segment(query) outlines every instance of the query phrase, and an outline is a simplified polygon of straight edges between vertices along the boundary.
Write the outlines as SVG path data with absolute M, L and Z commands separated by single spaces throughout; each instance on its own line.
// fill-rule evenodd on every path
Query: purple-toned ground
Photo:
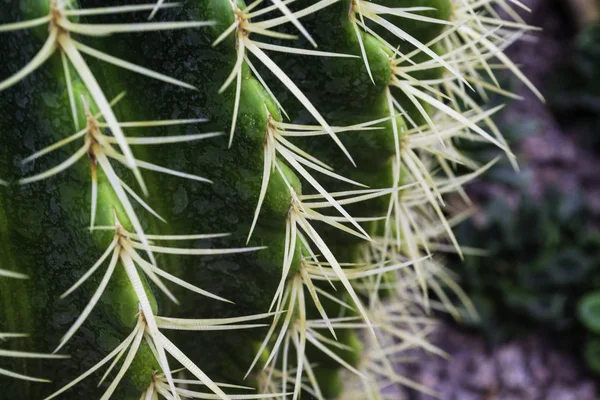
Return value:
M 398 366 L 398 372 L 439 392 L 441 400 L 600 400 L 600 393 L 593 379 L 588 376 L 574 356 L 554 349 L 552 344 L 539 334 L 533 334 L 527 338 L 518 339 L 502 345 L 491 347 L 482 337 L 467 333 L 453 326 L 441 324 L 430 338 L 433 344 L 441 348 L 449 354 L 449 359 L 425 355 L 420 351 L 415 351 L 411 361 Z M 402 388 L 397 392 L 397 400 L 432 400 L 436 398 Z
M 548 186 L 555 186 L 567 191 L 579 189 L 585 192 L 596 213 L 600 213 L 600 159 L 588 149 L 579 144 L 577 128 L 560 127 L 546 105 L 538 100 L 529 90 L 523 88 L 518 92 L 525 99 L 511 105 L 502 115 L 502 124 L 522 125 L 534 121 L 533 134 L 526 137 L 516 149 L 520 163 L 528 172 L 533 174 L 531 192 L 538 193 Z M 526 41 L 517 43 L 508 49 L 508 53 L 511 58 L 542 93 L 546 93 L 551 81 L 560 78 L 555 71 L 557 67 L 570 58 L 575 31 L 574 24 L 570 19 L 566 0 L 520 0 L 532 9 L 531 15 L 523 14 L 527 22 L 543 29 L 533 35 L 534 44 Z

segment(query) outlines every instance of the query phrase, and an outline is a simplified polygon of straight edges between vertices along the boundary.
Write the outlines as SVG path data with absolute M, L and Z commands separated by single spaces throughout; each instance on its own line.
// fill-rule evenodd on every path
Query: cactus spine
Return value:
M 0 331 L 27 330 L 37 347 L 72 355 L 55 369 L 37 359 L 31 369 L 46 371 L 53 385 L 34 385 L 23 380 L 6 380 L 9 393 L 26 398 L 84 395 L 118 398 L 209 398 L 226 399 L 307 398 L 384 399 L 386 385 L 404 384 L 426 392 L 431 390 L 394 373 L 394 362 L 402 351 L 416 346 L 441 355 L 425 338 L 432 324 L 427 315 L 431 307 L 457 314 L 442 285 L 465 297 L 433 255 L 437 251 L 461 251 L 450 227 L 465 215 L 446 217 L 443 198 L 488 168 L 465 158 L 456 147 L 457 140 L 487 140 L 514 157 L 490 118 L 500 107 L 484 111 L 471 96 L 489 91 L 515 96 L 497 86 L 494 68 L 505 68 L 536 90 L 501 51 L 530 28 L 517 16 L 515 3 L 502 0 L 332 0 L 264 1 L 204 0 L 150 4 L 90 1 L 26 0 L 19 9 L 5 6 L 0 34 L 12 39 L 1 42 L 0 51 L 12 59 L 2 67 L 1 90 L 3 146 L 0 152 L 1 247 L 11 272 L 0 270 L 8 278 L 30 277 L 27 285 L 1 280 Z M 15 47 L 37 42 L 43 47 L 28 61 L 23 60 L 31 46 Z M 1 350 L 0 356 L 47 357 L 39 354 Z M 103 369 L 100 390 L 87 378 Z M 26 377 L 0 368 L 0 374 L 21 378 Z M 459 175 L 456 164 L 472 171 Z M 498 9 L 513 20 L 501 20 Z M 442 301 L 429 300 L 430 290 Z

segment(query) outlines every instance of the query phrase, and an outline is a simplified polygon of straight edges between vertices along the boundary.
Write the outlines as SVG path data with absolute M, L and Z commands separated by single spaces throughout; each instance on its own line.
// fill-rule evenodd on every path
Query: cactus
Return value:
M 25 359 L 31 358 L 38 359 L 55 359 L 66 358 L 65 356 L 50 354 L 45 354 L 10 350 L 0 349 L 0 357 L 10 358 Z M 35 382 L 39 383 L 46 382 L 51 382 L 45 379 L 33 377 L 25 375 L 1 368 L 0 369 L 0 375 L 11 378 L 13 378 L 29 382 Z M 20 273 L 2 269 L 0 269 L 0 277 L 4 278 L 19 279 L 28 279 L 28 277 Z M 6 341 L 4 340 L 27 337 L 27 334 L 19 333 L 0 333 L 0 340 Z
M 515 158 L 490 118 L 500 107 L 484 110 L 470 95 L 490 91 L 513 96 L 495 85 L 494 60 L 539 94 L 501 50 L 530 29 L 505 0 L 474 1 L 340 0 L 257 1 L 203 0 L 175 3 L 25 0 L 18 7 L 2 6 L 0 51 L 8 61 L 0 69 L 2 147 L 0 151 L 0 243 L 5 274 L 30 280 L 0 280 L 0 331 L 30 333 L 31 340 L 21 346 L 8 366 L 43 373 L 53 384 L 35 384 L 4 368 L 0 380 L 4 392 L 20 398 L 50 398 L 88 395 L 122 399 L 193 398 L 244 399 L 293 398 L 384 398 L 389 384 L 403 384 L 432 394 L 430 389 L 396 374 L 394 364 L 403 350 L 415 347 L 443 356 L 426 338 L 431 326 L 428 310 L 444 308 L 457 315 L 442 285 L 468 300 L 433 256 L 435 249 L 449 247 L 462 254 L 450 226 L 463 216 L 447 217 L 442 197 L 490 168 L 467 159 L 456 146 L 458 140 L 487 140 Z M 71 356 L 66 360 L 47 360 L 33 348 Z M 459 176 L 453 165 L 465 165 L 470 171 Z M 512 20 L 502 21 L 495 8 L 503 10 Z M 428 299 L 430 288 L 442 301 Z

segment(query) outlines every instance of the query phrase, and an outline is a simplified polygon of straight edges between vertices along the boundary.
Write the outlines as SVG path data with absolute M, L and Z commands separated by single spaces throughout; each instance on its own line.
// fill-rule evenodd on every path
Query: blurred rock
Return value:
M 463 378 L 463 383 L 466 387 L 478 390 L 479 391 L 484 391 L 488 390 L 495 391 L 498 389 L 499 383 L 497 380 L 497 372 L 495 362 L 493 358 L 484 356 L 480 354 L 474 354 L 476 355 L 471 359 L 473 372 Z
M 447 352 L 452 359 L 448 360 L 421 353 L 411 354 L 418 359 L 414 363 L 398 365 L 398 371 L 408 378 L 439 392 L 441 400 L 600 400 L 600 394 L 593 378 L 588 376 L 578 362 L 574 355 L 565 354 L 552 347 L 552 343 L 540 335 L 519 339 L 498 347 L 489 347 L 481 337 L 462 331 L 457 327 L 441 324 L 431 337 L 434 345 Z M 437 400 L 435 398 L 400 386 L 397 399 L 424 400 Z
M 531 382 L 531 378 L 528 373 L 522 351 L 516 343 L 502 347 L 496 354 L 499 365 L 499 372 L 501 381 L 504 386 L 509 389 L 514 390 L 524 391 Z

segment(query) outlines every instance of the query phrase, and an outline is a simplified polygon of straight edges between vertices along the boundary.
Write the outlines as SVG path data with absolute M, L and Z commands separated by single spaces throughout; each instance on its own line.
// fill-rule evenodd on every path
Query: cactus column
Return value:
M 471 90 L 503 92 L 479 74 L 491 72 L 488 61 L 494 57 L 530 84 L 499 51 L 527 26 L 499 21 L 490 2 L 324 0 L 312 2 L 202 0 L 183 4 L 82 1 L 79 7 L 66 1 L 27 0 L 19 10 L 8 7 L 0 26 L 0 51 L 12 60 L 1 68 L 2 134 L 0 197 L 4 212 L 0 248 L 6 248 L 7 269 L 31 277 L 27 284 L 4 283 L 14 295 L 0 295 L 0 331 L 30 332 L 29 350 L 58 351 L 72 356 L 49 369 L 50 361 L 15 359 L 14 369 L 23 364 L 53 381 L 51 386 L 7 379 L 8 393 L 30 398 L 83 395 L 122 398 L 345 398 L 378 398 L 381 387 L 393 382 L 429 390 L 394 374 L 393 359 L 404 349 L 417 346 L 439 355 L 424 337 L 423 316 L 432 305 L 427 292 L 433 289 L 451 312 L 455 310 L 441 289 L 440 280 L 454 286 L 431 255 L 448 240 L 459 251 L 442 198 L 486 169 L 463 157 L 454 145 L 455 138 L 489 141 L 512 154 L 488 117 L 498 109 L 484 110 L 471 99 Z M 452 165 L 463 164 L 474 172 L 459 176 Z M 514 10 L 503 1 L 497 2 L 514 16 Z M 503 27 L 492 37 L 483 30 Z

